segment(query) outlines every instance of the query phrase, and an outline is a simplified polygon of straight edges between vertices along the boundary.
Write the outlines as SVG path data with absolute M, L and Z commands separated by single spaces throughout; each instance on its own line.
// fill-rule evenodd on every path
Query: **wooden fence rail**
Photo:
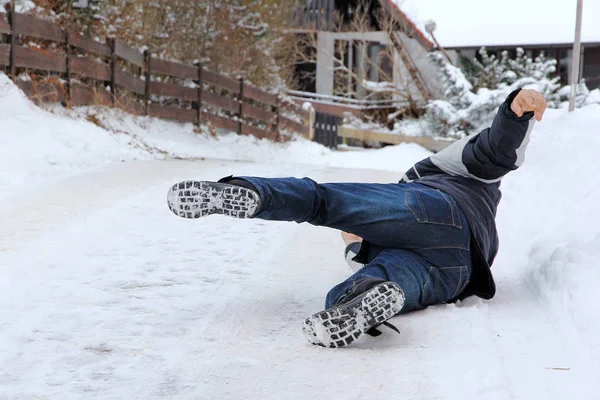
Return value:
M 190 65 L 158 59 L 148 52 L 141 52 L 114 38 L 103 43 L 71 31 L 66 31 L 55 23 L 9 9 L 8 14 L 0 14 L 0 68 L 8 73 L 28 96 L 39 102 L 60 102 L 67 106 L 77 106 L 95 104 L 116 105 L 132 113 L 197 124 L 204 124 L 260 138 L 280 139 L 282 130 L 309 137 L 309 113 L 298 105 L 290 102 L 282 103 L 278 95 L 267 92 L 240 79 L 235 79 L 204 69 L 202 65 Z M 30 78 L 22 79 L 23 73 Z
M 345 126 L 340 126 L 338 129 L 338 137 L 356 139 L 363 141 L 375 141 L 389 144 L 416 143 L 434 152 L 439 152 L 450 145 L 455 141 L 452 139 L 445 139 L 422 136 L 411 136 L 407 135 L 372 131 L 357 129 Z

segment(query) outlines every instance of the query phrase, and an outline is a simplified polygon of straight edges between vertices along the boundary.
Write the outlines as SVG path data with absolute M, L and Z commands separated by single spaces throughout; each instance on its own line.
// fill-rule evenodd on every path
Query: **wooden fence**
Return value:
M 209 71 L 198 65 L 192 66 L 156 58 L 147 51 L 142 53 L 118 40 L 99 42 L 75 32 L 65 31 L 55 23 L 9 10 L 9 14 L 0 14 L 0 67 L 16 80 L 17 85 L 30 97 L 39 102 L 59 102 L 67 106 L 98 104 L 118 106 L 132 113 L 197 124 L 207 124 L 242 134 L 276 140 L 281 139 L 281 131 L 294 132 L 309 137 L 309 113 L 293 102 L 282 103 L 279 96 L 265 91 L 243 81 Z

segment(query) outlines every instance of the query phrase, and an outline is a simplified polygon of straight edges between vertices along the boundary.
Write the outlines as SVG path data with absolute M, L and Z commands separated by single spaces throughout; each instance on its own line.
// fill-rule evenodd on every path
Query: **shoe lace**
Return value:
M 401 334 L 400 333 L 399 329 L 392 324 L 386 321 L 378 325 L 375 325 L 365 332 L 366 333 L 371 336 L 374 337 L 380 336 L 383 333 L 378 329 L 377 328 L 381 325 L 383 325 L 391 329 L 399 334 Z

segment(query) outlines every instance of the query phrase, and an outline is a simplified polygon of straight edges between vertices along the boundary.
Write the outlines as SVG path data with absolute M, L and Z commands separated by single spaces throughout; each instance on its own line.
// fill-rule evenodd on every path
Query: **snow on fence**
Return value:
M 70 31 L 65 31 L 55 23 L 9 10 L 9 14 L 0 14 L 0 36 L 9 39 L 2 43 L 0 39 L 0 67 L 16 80 L 17 85 L 31 98 L 39 102 L 59 102 L 67 106 L 98 104 L 118 106 L 131 113 L 197 124 L 207 124 L 241 134 L 276 140 L 281 138 L 281 130 L 295 132 L 307 137 L 310 135 L 310 113 L 297 104 L 280 102 L 280 96 L 266 92 L 243 81 L 208 71 L 200 65 L 190 65 L 158 59 L 146 51 L 142 53 L 117 39 L 113 39 L 103 43 Z M 23 39 L 42 39 L 42 47 Z M 37 75 L 41 72 L 49 73 L 53 76 L 41 78 Z M 289 118 L 290 113 L 297 116 L 296 120 Z
M 375 141 L 389 144 L 416 143 L 434 152 L 440 151 L 447 147 L 455 141 L 452 139 L 438 138 L 423 136 L 413 136 L 394 133 L 380 132 L 357 129 L 345 126 L 338 127 L 338 136 L 350 139 L 357 139 L 363 141 Z

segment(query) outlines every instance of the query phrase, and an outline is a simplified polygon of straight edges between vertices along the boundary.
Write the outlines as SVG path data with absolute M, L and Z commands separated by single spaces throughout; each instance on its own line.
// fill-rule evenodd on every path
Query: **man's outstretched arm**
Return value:
M 535 119 L 541 120 L 546 108 L 545 98 L 538 92 L 534 90 L 518 90 L 511 93 L 506 100 L 500 107 L 491 126 L 478 134 L 463 138 L 442 151 L 418 163 L 406 173 L 405 181 L 418 179 L 436 170 L 441 170 L 451 175 L 467 177 L 488 183 L 498 182 L 507 173 L 518 168 L 524 160 L 524 152 L 529 140 Z

